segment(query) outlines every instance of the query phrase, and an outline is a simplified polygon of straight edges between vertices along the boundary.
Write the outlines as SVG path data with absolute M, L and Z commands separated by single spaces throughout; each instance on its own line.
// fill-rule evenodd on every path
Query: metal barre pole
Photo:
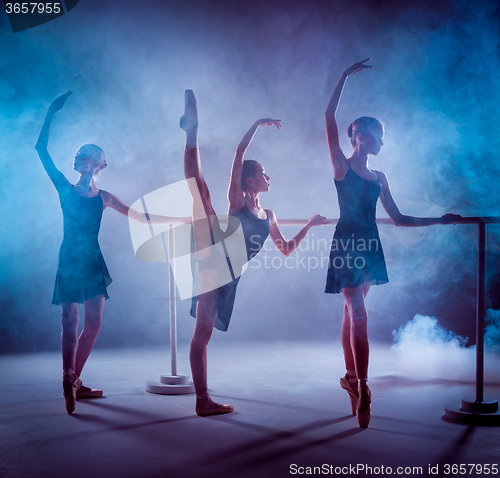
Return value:
M 477 280 L 477 300 L 476 323 L 476 402 L 483 402 L 484 363 L 484 328 L 485 324 L 484 320 L 485 314 L 484 306 L 485 300 L 485 223 L 478 223 L 478 249 Z
M 169 278 L 169 292 L 170 314 L 170 334 L 171 356 L 171 376 L 177 376 L 177 359 L 176 355 L 177 351 L 177 342 L 176 319 L 176 298 L 174 274 L 175 260 L 170 259 Z M 169 229 L 168 243 L 169 249 L 169 258 L 175 258 L 174 229 L 170 224 Z
M 188 394 L 194 392 L 194 387 L 192 382 L 189 377 L 177 374 L 177 351 L 176 308 L 176 294 L 174 274 L 175 262 L 174 227 L 170 223 L 168 231 L 168 255 L 165 240 L 165 234 L 162 234 L 165 257 L 169 262 L 169 293 L 170 315 L 170 344 L 171 366 L 171 375 L 161 375 L 159 382 L 150 381 L 146 383 L 146 391 L 151 393 L 167 395 Z

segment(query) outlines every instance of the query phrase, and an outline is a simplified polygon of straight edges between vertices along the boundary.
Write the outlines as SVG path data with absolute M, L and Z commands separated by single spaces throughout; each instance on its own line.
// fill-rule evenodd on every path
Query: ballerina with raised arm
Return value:
M 372 169 L 368 164 L 368 155 L 378 155 L 383 145 L 384 128 L 381 122 L 371 117 L 360 117 L 350 124 L 347 131 L 353 150 L 350 157 L 346 158 L 340 147 L 338 129 L 335 115 L 346 79 L 358 72 L 372 67 L 366 64 L 368 59 L 353 65 L 344 72 L 334 90 L 325 112 L 327 138 L 340 209 L 340 218 L 336 227 L 332 244 L 325 293 L 343 293 L 345 299 L 341 338 L 347 372 L 340 380 L 340 384 L 349 394 L 353 414 L 357 416 L 359 426 L 365 428 L 369 425 L 372 397 L 367 382 L 369 351 L 365 299 L 371 284 L 381 285 L 388 282 L 385 260 L 376 223 L 376 205 L 379 197 L 384 208 L 396 225 L 413 227 L 452 223 L 461 216 L 447 214 L 439 218 L 420 218 L 401 214 L 392 197 L 386 176 L 380 171 Z
M 76 184 L 71 184 L 56 166 L 48 152 L 49 133 L 52 120 L 56 112 L 62 109 L 67 99 L 73 93 L 69 91 L 55 100 L 49 108 L 41 131 L 35 147 L 45 170 L 58 192 L 63 214 L 64 235 L 60 250 L 54 293 L 52 303 L 61 306 L 62 323 L 63 392 L 65 399 L 66 409 L 69 414 L 74 411 L 77 398 L 92 398 L 102 396 L 102 391 L 83 386 L 80 376 L 96 340 L 101 325 L 104 301 L 109 298 L 106 287 L 112 282 L 98 243 L 98 235 L 103 212 L 106 207 L 110 207 L 122 214 L 142 223 L 164 224 L 190 222 L 190 218 L 176 218 L 144 214 L 130 208 L 114 195 L 96 187 L 95 180 L 100 171 L 107 166 L 103 150 L 98 146 L 91 144 L 85 144 L 78 149 L 73 162 L 73 168 L 81 175 Z M 84 304 L 84 328 L 78 337 L 79 303 Z
M 307 224 L 293 239 L 286 241 L 280 231 L 274 211 L 263 209 L 260 204 L 259 193 L 268 191 L 270 187 L 270 178 L 260 163 L 252 160 L 244 160 L 244 154 L 257 130 L 260 126 L 273 125 L 280 129 L 281 121 L 268 118 L 256 121 L 244 136 L 237 148 L 232 167 L 228 195 L 229 209 L 228 207 L 229 220 L 233 217 L 237 218 L 241 224 L 245 241 L 247 259 L 251 260 L 260 250 L 269 235 L 280 251 L 286 255 L 291 254 L 305 237 L 310 228 L 317 225 L 325 224 L 326 218 L 319 215 L 312 216 Z M 196 413 L 201 416 L 233 412 L 233 406 L 215 403 L 208 394 L 207 377 L 207 348 L 214 326 L 221 330 L 227 330 L 232 313 L 236 290 L 239 280 L 239 276 L 227 284 L 199 295 L 193 302 L 194 306 L 191 313 L 197 318 L 190 350 L 190 360 L 196 395 Z M 180 122 L 181 127 L 186 133 L 186 142 L 184 162 L 186 180 L 194 177 L 203 203 L 192 215 L 200 218 L 200 209 L 206 220 L 195 220 L 193 227 L 197 251 L 214 243 L 214 237 L 222 236 L 212 204 L 208 188 L 203 177 L 198 149 L 198 114 L 195 96 L 191 90 L 185 90 L 185 113 Z M 210 282 L 216 273 L 214 265 L 203 265 L 207 258 L 199 258 L 201 283 Z

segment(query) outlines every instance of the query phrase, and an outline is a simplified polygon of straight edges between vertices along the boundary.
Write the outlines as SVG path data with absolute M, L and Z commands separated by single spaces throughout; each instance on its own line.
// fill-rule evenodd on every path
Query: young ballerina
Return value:
M 245 239 L 248 261 L 258 253 L 269 234 L 279 250 L 287 256 L 293 252 L 305 237 L 311 227 L 326 223 L 326 218 L 319 215 L 313 216 L 304 228 L 290 241 L 286 241 L 280 231 L 274 211 L 264 209 L 260 206 L 259 193 L 268 191 L 270 178 L 260 163 L 252 160 L 244 161 L 244 154 L 258 128 L 267 125 L 274 125 L 279 129 L 281 125 L 280 120 L 267 119 L 257 120 L 244 136 L 237 148 L 232 167 L 228 195 L 229 208 L 228 214 L 237 218 L 241 223 Z M 233 406 L 214 402 L 208 394 L 207 377 L 207 348 L 214 326 L 222 330 L 227 330 L 233 307 L 237 285 L 239 281 L 239 277 L 228 284 L 198 295 L 196 308 L 192 310 L 196 318 L 195 328 L 190 350 L 190 360 L 196 395 L 196 413 L 201 416 L 233 412 Z M 194 221 L 194 231 L 196 251 L 214 243 L 214 238 L 221 234 L 212 204 L 208 188 L 203 178 L 198 149 L 198 114 L 195 96 L 191 90 L 185 90 L 185 113 L 180 122 L 180 126 L 186 133 L 184 164 L 186 179 L 195 178 L 202 199 L 205 221 Z M 214 267 L 203 267 L 201 259 L 200 264 L 201 283 L 210 282 L 216 272 Z
M 109 298 L 106 288 L 112 281 L 102 255 L 98 242 L 98 236 L 103 210 L 108 206 L 122 214 L 140 222 L 158 224 L 179 222 L 179 219 L 153 215 L 146 215 L 130 208 L 115 196 L 96 187 L 95 180 L 100 171 L 106 167 L 105 157 L 101 148 L 92 144 L 83 145 L 78 149 L 73 162 L 73 168 L 80 174 L 80 178 L 73 186 L 58 169 L 47 151 L 50 126 L 55 113 L 61 109 L 72 91 L 70 91 L 55 100 L 49 108 L 41 131 L 35 147 L 45 170 L 58 192 L 63 213 L 64 231 L 63 241 L 60 250 L 54 294 L 52 304 L 61 305 L 62 323 L 63 393 L 65 398 L 66 410 L 70 414 L 74 411 L 77 398 L 92 398 L 102 396 L 102 391 L 83 386 L 79 377 L 96 340 L 102 321 L 102 313 L 105 299 Z M 79 303 L 83 303 L 85 312 L 83 330 L 78 337 Z M 184 218 L 188 223 L 191 218 Z
M 375 218 L 377 201 L 379 197 L 384 208 L 396 225 L 413 227 L 452 223 L 459 215 L 447 214 L 439 218 L 421 218 L 402 215 L 392 198 L 387 179 L 383 172 L 371 169 L 368 164 L 368 155 L 378 155 L 383 144 L 384 127 L 376 118 L 360 117 L 350 124 L 347 131 L 353 148 L 353 154 L 347 159 L 340 147 L 338 131 L 335 115 L 344 85 L 348 77 L 371 66 L 365 64 L 367 59 L 345 70 L 334 90 L 325 112 L 327 137 L 340 209 L 340 218 L 337 225 L 332 243 L 325 293 L 343 293 L 345 299 L 341 338 L 347 373 L 340 380 L 341 387 L 349 393 L 353 414 L 357 416 L 359 426 L 365 428 L 369 425 L 372 395 L 367 384 L 369 353 L 365 299 L 371 284 L 381 285 L 388 282 L 386 267 Z

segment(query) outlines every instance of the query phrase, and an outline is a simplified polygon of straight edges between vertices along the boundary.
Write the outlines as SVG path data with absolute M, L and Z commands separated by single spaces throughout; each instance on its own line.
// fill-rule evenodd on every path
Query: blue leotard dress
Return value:
M 376 222 L 376 205 L 381 192 L 381 183 L 377 173 L 377 180 L 368 180 L 355 173 L 350 166 L 346 175 L 341 181 L 335 180 L 340 211 L 340 217 L 336 227 L 331 247 L 325 293 L 340 293 L 343 287 L 356 287 L 367 281 L 377 285 L 387 283 L 388 279 L 384 256 Z
M 98 195 L 94 197 L 83 197 L 76 192 L 73 186 L 60 192 L 60 201 L 63 214 L 63 226 L 64 234 L 59 254 L 59 259 L 54 292 L 52 303 L 57 305 L 68 302 L 82 303 L 86 300 L 101 295 L 108 299 L 106 287 L 112 282 L 98 243 L 98 237 L 103 209 L 103 202 L 100 190 Z
M 269 234 L 269 214 L 266 209 L 267 216 L 266 219 L 259 219 L 253 214 L 246 205 L 241 209 L 232 215 L 240 220 L 244 236 L 248 260 L 250 261 L 261 249 Z M 222 331 L 227 331 L 233 310 L 237 285 L 239 284 L 240 276 L 229 283 L 217 289 L 218 293 L 217 316 L 215 320 L 214 327 Z M 198 298 L 197 296 L 192 298 L 192 303 L 190 313 L 192 317 L 196 317 L 196 309 Z

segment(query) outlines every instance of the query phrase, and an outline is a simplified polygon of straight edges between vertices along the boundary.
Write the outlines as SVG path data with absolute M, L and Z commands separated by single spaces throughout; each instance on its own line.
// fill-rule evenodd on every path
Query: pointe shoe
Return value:
M 370 422 L 371 414 L 371 405 L 372 397 L 371 392 L 367 385 L 362 386 L 360 385 L 358 390 L 359 396 L 357 412 L 357 416 L 358 426 L 362 428 L 367 428 Z
M 64 378 L 63 376 L 63 393 L 65 400 L 65 404 L 67 413 L 70 414 L 75 410 L 76 404 L 76 395 L 78 390 L 82 384 L 81 380 L 77 377 L 73 379 L 68 377 Z
M 180 128 L 187 132 L 189 130 L 198 128 L 198 117 L 197 104 L 195 96 L 192 90 L 185 90 L 185 110 L 184 114 L 180 119 Z
M 346 390 L 349 395 L 350 400 L 352 409 L 352 414 L 356 417 L 357 411 L 358 397 L 357 386 L 353 387 L 352 383 L 357 385 L 357 379 L 349 380 L 346 375 L 340 379 L 340 387 Z
M 88 387 L 81 385 L 79 389 L 77 390 L 76 395 L 76 399 L 93 398 L 99 398 L 103 396 L 103 391 L 98 389 L 92 389 Z
M 195 409 L 197 416 L 207 416 L 221 414 L 229 413 L 233 412 L 234 408 L 232 405 L 226 404 L 221 404 L 214 402 L 211 399 L 208 407 L 200 407 L 197 402 Z

